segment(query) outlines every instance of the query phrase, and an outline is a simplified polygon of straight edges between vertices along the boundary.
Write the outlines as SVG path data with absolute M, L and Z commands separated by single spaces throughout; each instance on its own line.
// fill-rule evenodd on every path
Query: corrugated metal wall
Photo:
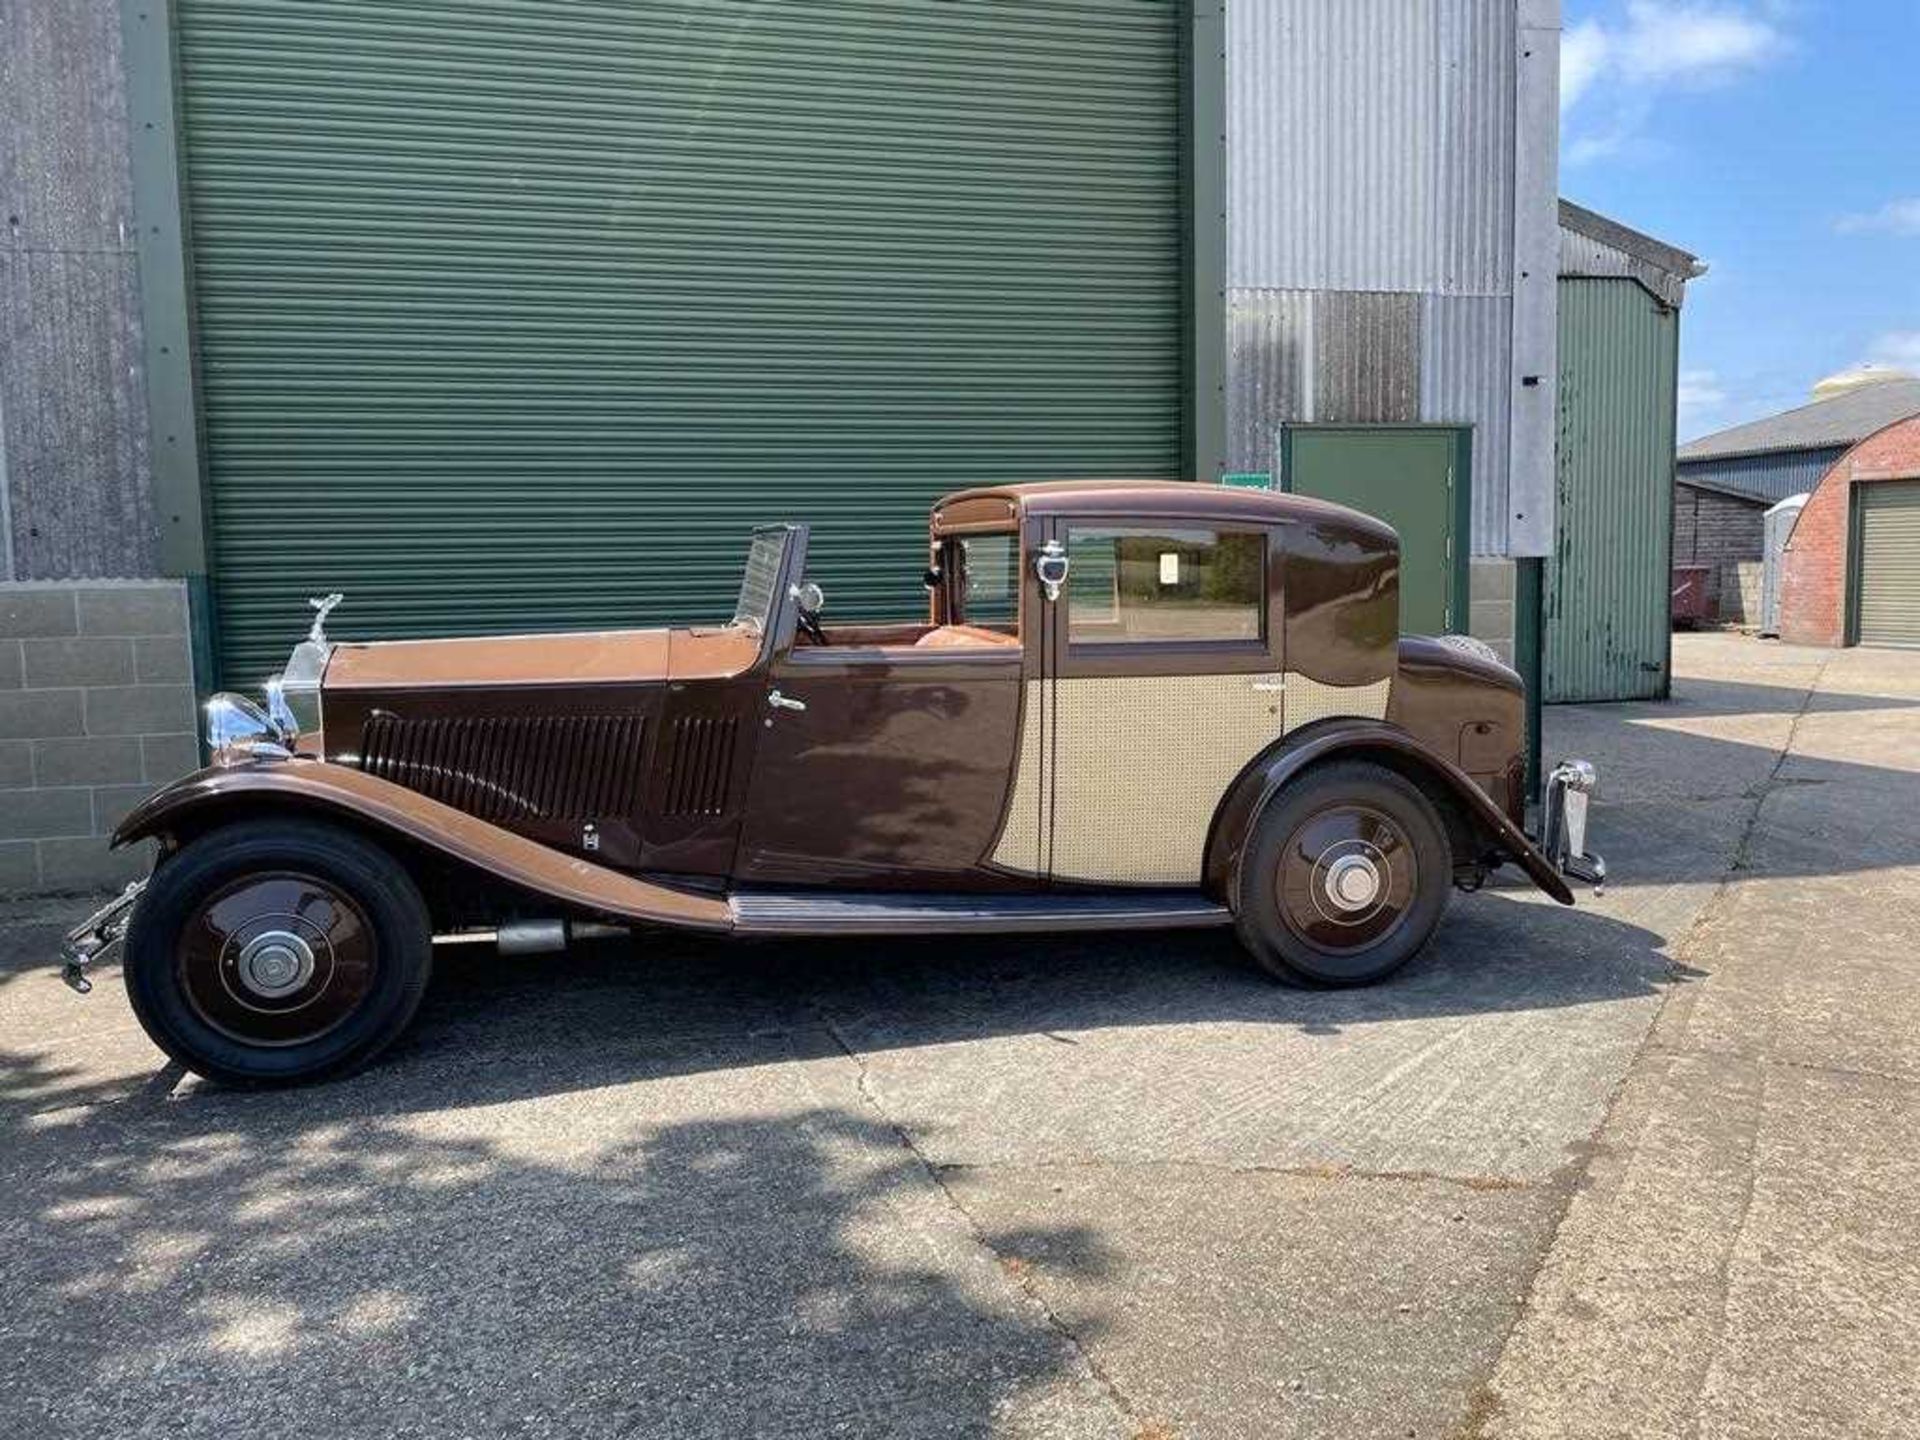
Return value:
M 773 6 L 730 0 L 549 4 L 531 0 L 180 0 L 181 52 L 217 593 L 228 673 L 256 673 L 295 639 L 307 593 L 346 589 L 338 633 L 399 635 L 726 617 L 749 524 L 809 518 L 832 617 L 921 614 L 925 507 L 942 490 L 979 482 L 1084 474 L 1172 475 L 1181 455 L 1180 7 L 1161 0 L 914 0 Z
M 1845 446 L 1679 463 L 1677 478 L 1730 488 L 1768 502 L 1776 502 L 1794 494 L 1813 491 L 1833 464 L 1848 452 Z
M 1507 555 L 1512 531 L 1512 419 L 1519 387 L 1514 358 L 1516 131 L 1520 7 L 1515 0 L 1453 0 L 1415 7 L 1400 0 L 1245 0 L 1228 7 L 1228 100 L 1231 136 L 1228 172 L 1228 439 L 1231 469 L 1273 470 L 1279 431 L 1286 422 L 1429 422 L 1473 425 L 1472 553 Z M 1551 475 L 1544 466 L 1529 482 L 1539 509 L 1550 504 Z M 1553 135 L 1529 133 L 1524 143 L 1545 150 L 1550 173 Z M 1551 189 L 1529 200 L 1553 222 Z
M 1662 697 L 1668 692 L 1669 604 L 1678 315 L 1633 281 L 1577 278 L 1559 281 L 1559 412 L 1555 547 L 1544 568 L 1543 696 L 1548 702 L 1617 700 Z
M 1493 295 L 1511 292 L 1515 0 L 1456 0 L 1416 6 L 1397 0 L 1248 0 L 1228 7 L 1228 102 L 1234 137 L 1229 158 L 1229 287 Z

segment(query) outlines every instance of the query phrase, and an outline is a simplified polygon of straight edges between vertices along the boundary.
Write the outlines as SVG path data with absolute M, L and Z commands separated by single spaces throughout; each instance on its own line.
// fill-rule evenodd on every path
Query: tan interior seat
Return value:
M 969 648 L 1018 646 L 1018 637 L 970 625 L 947 625 L 932 629 L 915 642 L 915 648 Z

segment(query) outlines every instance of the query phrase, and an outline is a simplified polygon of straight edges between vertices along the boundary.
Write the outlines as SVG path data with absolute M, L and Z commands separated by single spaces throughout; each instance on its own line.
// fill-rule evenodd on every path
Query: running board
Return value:
M 879 935 L 1171 929 L 1219 926 L 1231 923 L 1230 911 L 1195 891 L 1160 891 L 1034 895 L 808 892 L 741 892 L 729 897 L 734 933 L 744 935 Z

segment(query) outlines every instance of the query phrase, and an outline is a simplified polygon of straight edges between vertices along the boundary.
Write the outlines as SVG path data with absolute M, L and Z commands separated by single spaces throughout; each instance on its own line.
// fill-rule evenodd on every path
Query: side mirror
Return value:
M 825 597 L 821 588 L 816 582 L 806 581 L 792 587 L 790 593 L 801 611 L 810 615 L 819 613 L 824 609 Z
M 930 566 L 925 571 L 923 577 L 923 583 L 928 590 L 938 589 L 943 582 L 944 578 L 942 571 L 937 567 Z

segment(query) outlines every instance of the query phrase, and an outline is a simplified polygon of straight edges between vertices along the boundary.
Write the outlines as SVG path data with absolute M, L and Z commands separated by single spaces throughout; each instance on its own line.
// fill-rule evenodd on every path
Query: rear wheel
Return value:
M 1241 942 L 1264 968 L 1282 978 L 1327 986 L 1351 986 L 1381 980 L 1421 951 L 1440 919 L 1451 889 L 1450 853 L 1443 822 L 1424 793 L 1398 773 L 1367 762 L 1343 762 L 1316 768 L 1292 782 L 1266 805 L 1242 858 L 1235 912 Z
M 206 833 L 160 864 L 137 906 L 126 938 L 124 976 L 133 1009 L 152 1040 L 174 1059 L 202 1076 L 238 1083 L 294 1083 L 347 1073 L 372 1059 L 401 1033 L 418 1008 L 431 971 L 431 927 L 424 901 L 404 869 L 385 850 L 347 830 L 317 821 L 250 821 Z

